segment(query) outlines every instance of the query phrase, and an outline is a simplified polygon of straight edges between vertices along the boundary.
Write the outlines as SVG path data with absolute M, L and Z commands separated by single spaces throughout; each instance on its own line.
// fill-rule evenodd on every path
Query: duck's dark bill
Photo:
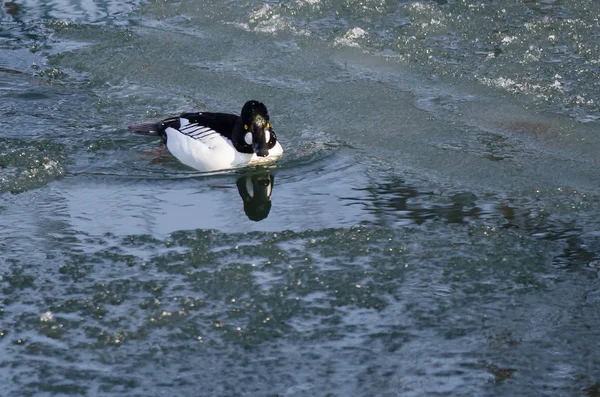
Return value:
M 268 148 L 266 144 L 267 143 L 255 142 L 254 141 L 253 145 L 253 149 L 257 156 L 262 157 L 266 157 L 269 155 Z

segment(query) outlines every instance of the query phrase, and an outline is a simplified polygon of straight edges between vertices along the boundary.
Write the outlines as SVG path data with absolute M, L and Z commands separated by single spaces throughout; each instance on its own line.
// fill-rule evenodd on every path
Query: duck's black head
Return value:
M 265 105 L 258 101 L 252 100 L 247 102 L 246 102 L 242 109 L 241 115 L 244 131 L 244 140 L 246 144 L 250 145 L 257 156 L 264 157 L 268 156 L 268 144 L 271 138 L 271 128 L 268 111 Z

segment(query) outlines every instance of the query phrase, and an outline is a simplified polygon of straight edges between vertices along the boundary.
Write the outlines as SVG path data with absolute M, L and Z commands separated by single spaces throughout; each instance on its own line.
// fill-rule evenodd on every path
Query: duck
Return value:
M 272 162 L 280 158 L 283 153 L 283 149 L 270 123 L 270 117 L 266 106 L 260 101 L 250 100 L 243 105 L 240 115 L 226 113 L 204 112 L 183 113 L 178 116 L 167 118 L 157 122 L 143 123 L 129 126 L 128 130 L 140 134 L 154 136 L 159 136 L 171 154 L 184 164 L 199 171 L 216 171 Z

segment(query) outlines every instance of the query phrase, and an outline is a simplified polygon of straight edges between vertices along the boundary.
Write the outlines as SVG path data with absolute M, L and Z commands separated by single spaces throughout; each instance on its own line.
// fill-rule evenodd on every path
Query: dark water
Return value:
M 530 396 L 600 396 L 600 176 L 600 25 L 600 2 L 571 0 L 402 2 L 318 0 L 261 2 L 133 1 L 5 1 L 0 16 L 0 234 L 0 396 Z M 266 102 L 286 154 L 276 166 L 205 175 L 187 168 L 159 149 L 156 140 L 127 134 L 126 125 L 196 109 L 237 111 L 250 98 Z

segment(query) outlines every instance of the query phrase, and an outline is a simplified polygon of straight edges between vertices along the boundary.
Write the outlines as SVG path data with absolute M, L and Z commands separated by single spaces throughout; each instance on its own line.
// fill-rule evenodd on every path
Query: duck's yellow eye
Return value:
M 248 130 L 248 125 L 245 124 L 244 126 L 244 130 Z
M 266 127 L 268 129 L 272 128 L 271 127 L 270 123 L 267 122 Z

